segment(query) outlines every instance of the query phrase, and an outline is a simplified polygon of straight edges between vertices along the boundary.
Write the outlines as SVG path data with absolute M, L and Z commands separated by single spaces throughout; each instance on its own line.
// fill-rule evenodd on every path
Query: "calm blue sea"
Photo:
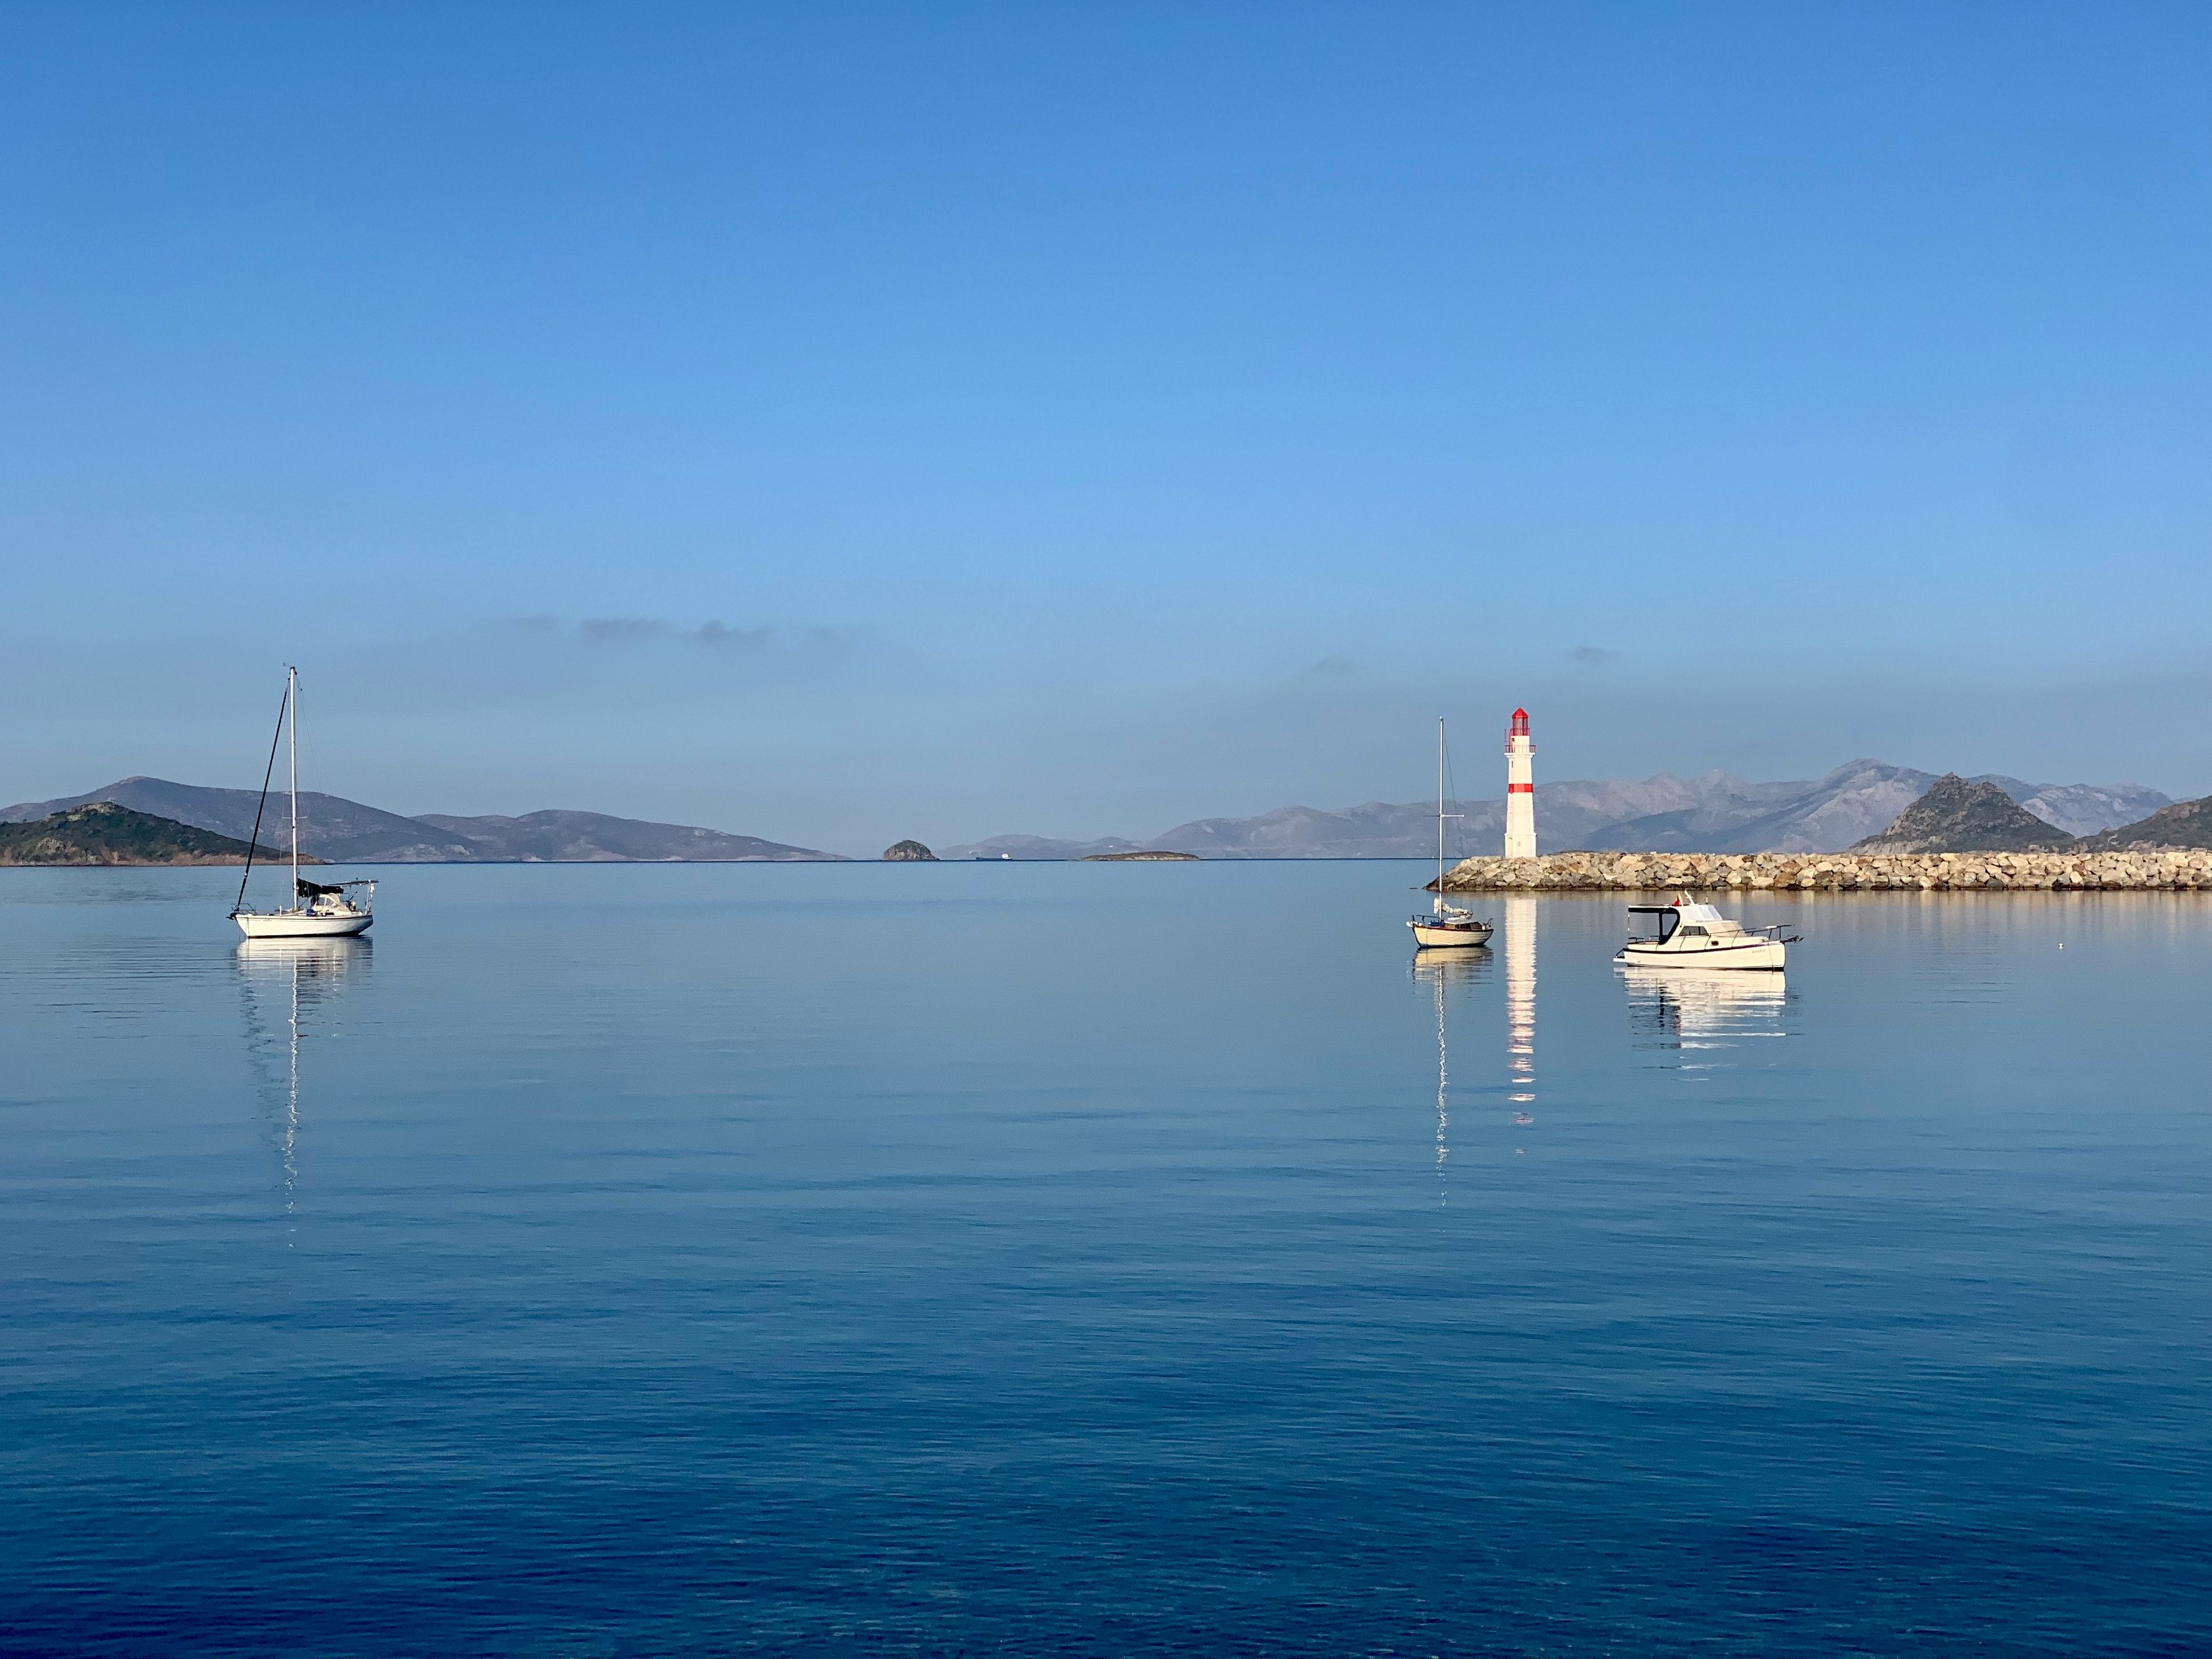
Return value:
M 1417 864 L 454 867 L 386 870 L 370 942 L 248 953 L 230 933 L 225 871 L 0 872 L 0 1640 L 8 1654 L 2181 1655 L 2212 1647 L 2212 899 L 2160 895 L 1747 898 L 1738 913 L 1802 925 L 1787 979 L 1624 981 L 1619 900 L 1498 901 L 1498 944 L 1473 960 L 1414 963 L 1405 934 Z

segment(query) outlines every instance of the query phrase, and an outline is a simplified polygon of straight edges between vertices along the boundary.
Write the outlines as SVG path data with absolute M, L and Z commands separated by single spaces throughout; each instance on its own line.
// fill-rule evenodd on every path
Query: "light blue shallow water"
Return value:
M 2175 1653 L 2212 1647 L 2212 1082 L 2205 1053 L 2212 903 L 2183 896 L 1747 899 L 1747 921 L 1796 918 L 1808 934 L 1786 981 L 1626 984 L 1611 966 L 1618 902 L 1500 902 L 1500 946 L 1469 963 L 1413 966 L 1403 938 L 1413 865 L 476 867 L 386 871 L 373 944 L 247 956 L 227 935 L 225 872 L 0 872 L 0 1647 L 11 1653 Z

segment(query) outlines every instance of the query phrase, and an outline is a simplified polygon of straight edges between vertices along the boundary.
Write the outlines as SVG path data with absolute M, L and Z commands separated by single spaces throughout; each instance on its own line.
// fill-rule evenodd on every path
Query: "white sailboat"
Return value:
M 1439 718 L 1437 740 L 1437 871 L 1434 903 L 1431 915 L 1412 916 L 1407 923 L 1418 948 L 1463 948 L 1486 945 L 1494 931 L 1492 923 L 1476 919 L 1472 910 L 1449 904 L 1443 890 L 1445 868 L 1445 824 L 1448 817 L 1460 816 L 1445 812 L 1447 804 L 1444 721 Z
M 230 915 L 248 939 L 353 937 L 370 927 L 375 882 L 363 879 L 327 885 L 303 880 L 300 874 L 298 789 L 297 670 L 288 665 L 286 689 L 270 754 L 238 899 Z M 293 904 L 289 908 L 270 911 L 248 910 L 244 904 L 246 885 L 251 873 L 270 781 L 277 744 L 289 727 L 290 859 Z

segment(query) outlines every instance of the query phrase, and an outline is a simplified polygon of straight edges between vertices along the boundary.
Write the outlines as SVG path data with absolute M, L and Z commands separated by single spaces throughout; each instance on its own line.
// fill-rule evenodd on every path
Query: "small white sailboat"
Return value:
M 1784 923 L 1750 931 L 1684 891 L 1670 906 L 1629 906 L 1631 918 L 1645 915 L 1657 918 L 1656 935 L 1633 934 L 1614 957 L 1616 963 L 1632 967 L 1781 971 L 1785 968 L 1786 944 L 1798 941 L 1799 935 L 1785 935 Z
M 1443 888 L 1445 868 L 1445 824 L 1447 818 L 1460 816 L 1446 812 L 1447 801 L 1444 721 L 1439 719 L 1437 739 L 1437 871 L 1434 904 L 1430 915 L 1415 915 L 1407 921 L 1418 949 L 1463 948 L 1486 945 L 1494 932 L 1492 923 L 1476 919 L 1472 910 L 1449 904 Z
M 298 789 L 297 668 L 288 666 L 286 688 L 239 893 L 231 916 L 248 939 L 337 938 L 360 935 L 371 926 L 375 881 L 362 879 L 326 885 L 302 879 L 300 874 Z M 244 906 L 245 890 L 252 870 L 278 743 L 289 726 L 290 737 L 289 792 L 291 823 L 290 853 L 293 903 L 289 908 L 273 911 L 251 911 Z

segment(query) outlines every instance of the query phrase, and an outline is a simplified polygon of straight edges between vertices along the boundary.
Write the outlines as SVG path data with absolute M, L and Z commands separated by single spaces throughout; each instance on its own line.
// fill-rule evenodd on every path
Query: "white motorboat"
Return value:
M 1415 915 L 1407 921 L 1418 949 L 1455 949 L 1487 945 L 1494 930 L 1490 921 L 1478 920 L 1472 910 L 1449 903 L 1443 890 L 1445 866 L 1445 825 L 1447 818 L 1461 816 L 1447 813 L 1446 766 L 1443 720 L 1439 719 L 1437 743 L 1437 868 L 1433 908 L 1428 915 Z
M 304 880 L 300 874 L 298 791 L 297 670 L 288 665 L 286 688 L 270 753 L 238 897 L 230 915 L 247 939 L 330 939 L 360 935 L 371 927 L 374 881 L 363 879 L 326 884 Z M 243 902 L 254 860 L 278 744 L 289 726 L 290 860 L 293 905 L 274 911 L 248 910 Z
M 1702 969 L 1782 970 L 1785 966 L 1786 944 L 1797 942 L 1798 935 L 1785 935 L 1784 923 L 1751 931 L 1686 893 L 1667 906 L 1629 906 L 1630 917 L 1650 916 L 1656 919 L 1656 935 L 1633 933 L 1613 959 L 1619 964 L 1645 968 L 1692 967 Z

